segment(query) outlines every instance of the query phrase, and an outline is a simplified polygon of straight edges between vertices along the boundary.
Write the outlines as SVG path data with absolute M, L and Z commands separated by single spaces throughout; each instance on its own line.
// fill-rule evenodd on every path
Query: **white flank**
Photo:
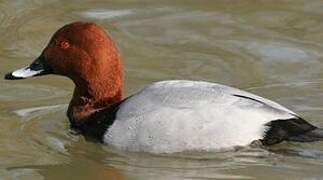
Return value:
M 169 153 L 185 151 L 214 151 L 247 145 L 255 140 L 262 139 L 267 129 L 266 123 L 274 120 L 295 118 L 295 113 L 274 102 L 250 93 L 230 87 L 218 84 L 204 82 L 190 81 L 162 81 L 151 85 L 129 98 L 121 105 L 114 122 L 105 135 L 105 141 L 109 144 L 118 148 L 131 151 L 142 151 L 154 153 Z

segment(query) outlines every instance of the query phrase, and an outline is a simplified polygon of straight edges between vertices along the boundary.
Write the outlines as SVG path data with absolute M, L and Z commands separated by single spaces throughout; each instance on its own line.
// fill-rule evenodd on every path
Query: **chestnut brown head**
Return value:
M 9 73 L 5 77 L 5 79 L 22 79 L 35 76 L 50 74 L 54 74 L 66 76 L 72 79 L 76 83 L 85 83 L 89 81 L 95 80 L 99 77 L 108 75 L 115 76 L 117 75 L 122 76 L 122 69 L 121 60 L 117 49 L 110 37 L 103 29 L 94 23 L 84 22 L 75 22 L 64 26 L 57 31 L 52 37 L 48 44 L 39 57 L 34 60 L 30 65 Z

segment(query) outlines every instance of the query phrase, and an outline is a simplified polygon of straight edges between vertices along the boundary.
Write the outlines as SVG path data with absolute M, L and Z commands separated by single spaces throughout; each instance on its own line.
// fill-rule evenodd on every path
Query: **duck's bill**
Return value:
M 43 56 L 40 56 L 31 64 L 30 65 L 19 69 L 8 73 L 5 75 L 5 79 L 10 80 L 24 79 L 26 78 L 43 75 L 50 74 L 52 73 L 52 71 L 48 64 L 46 60 Z

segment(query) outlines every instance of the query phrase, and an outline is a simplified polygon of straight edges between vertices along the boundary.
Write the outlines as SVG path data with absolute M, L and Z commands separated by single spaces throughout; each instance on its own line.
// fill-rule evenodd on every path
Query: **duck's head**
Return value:
M 90 102 L 93 104 L 101 102 L 106 103 L 112 103 L 109 101 L 116 101 L 121 99 L 123 80 L 123 72 L 121 59 L 118 51 L 110 36 L 100 27 L 94 23 L 84 22 L 76 22 L 66 25 L 61 28 L 53 35 L 48 44 L 42 52 L 39 57 L 34 60 L 30 65 L 6 74 L 5 79 L 13 80 L 45 75 L 50 74 L 54 74 L 66 76 L 73 80 L 76 86 L 71 104 L 75 106 L 81 106 Z
M 30 65 L 6 74 L 5 79 L 13 80 L 16 79 L 22 79 L 49 74 L 54 74 L 66 76 L 72 79 L 76 83 L 96 79 L 96 77 L 103 73 L 106 75 L 108 71 L 111 73 L 114 71 L 119 69 L 121 61 L 117 48 L 107 33 L 102 30 L 99 26 L 93 23 L 85 22 L 73 22 L 75 23 L 68 24 L 59 29 L 52 37 L 48 44 L 39 57 L 33 61 Z M 110 75 L 116 75 L 115 73 Z

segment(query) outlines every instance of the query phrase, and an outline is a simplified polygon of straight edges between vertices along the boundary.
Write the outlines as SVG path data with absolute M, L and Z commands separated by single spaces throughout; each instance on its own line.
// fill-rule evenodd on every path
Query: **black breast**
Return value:
M 83 135 L 88 139 L 103 142 L 104 135 L 108 129 L 110 125 L 112 125 L 115 119 L 120 106 L 123 101 L 121 101 L 106 108 L 98 111 L 89 116 L 85 121 L 79 124 L 75 124 L 75 123 L 71 124 L 71 129 L 76 132 Z

